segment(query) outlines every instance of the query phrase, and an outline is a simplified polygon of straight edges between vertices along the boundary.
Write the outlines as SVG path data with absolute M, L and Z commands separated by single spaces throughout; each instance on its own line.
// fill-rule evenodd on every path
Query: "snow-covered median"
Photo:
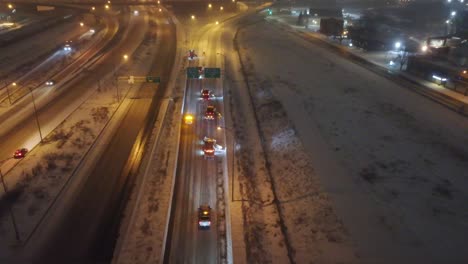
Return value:
M 260 78 L 261 74 L 254 69 L 250 56 L 245 51 L 245 44 L 238 41 L 245 73 L 250 89 L 249 93 L 233 90 L 232 95 L 233 119 L 239 146 L 240 190 L 233 193 L 242 201 L 244 219 L 245 239 L 248 263 L 263 263 L 267 262 L 284 263 L 288 262 L 297 263 L 352 263 L 357 262 L 355 250 L 345 228 L 336 215 L 329 198 L 322 188 L 309 157 L 306 153 L 293 125 L 282 105 L 271 92 L 271 83 L 265 82 Z M 253 106 L 245 102 L 252 94 Z M 258 131 L 254 128 L 258 125 Z
M 309 259 L 319 263 L 346 261 L 362 263 L 465 263 L 468 258 L 466 251 L 467 215 L 467 187 L 468 156 L 467 139 L 468 123 L 466 118 L 405 88 L 297 36 L 286 32 L 271 23 L 258 23 L 240 33 L 240 43 L 251 86 L 257 112 L 262 128 L 273 177 L 284 214 L 284 221 L 299 264 Z M 319 190 L 318 179 L 329 197 Z M 305 149 L 309 160 L 300 154 Z M 354 251 L 358 252 L 358 259 L 354 258 Z

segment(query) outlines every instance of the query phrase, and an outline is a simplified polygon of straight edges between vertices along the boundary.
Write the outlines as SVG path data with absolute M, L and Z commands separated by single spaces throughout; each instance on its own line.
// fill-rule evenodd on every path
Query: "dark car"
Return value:
M 209 229 L 211 225 L 211 209 L 209 205 L 201 205 L 198 210 L 198 223 L 199 229 Z
M 203 150 L 205 159 L 206 158 L 211 158 L 215 156 L 215 148 L 216 140 L 211 138 L 206 137 L 203 139 L 204 143 Z
M 214 120 L 216 116 L 216 110 L 214 106 L 208 106 L 205 113 L 204 118 L 210 120 Z
M 26 148 L 20 148 L 22 149 L 17 149 L 14 154 L 13 156 L 15 159 L 19 159 L 24 158 L 26 154 L 28 151 L 28 149 Z
M 213 97 L 214 97 L 213 93 L 209 90 L 208 89 L 204 89 L 201 91 L 201 95 L 202 99 L 206 100 L 210 100 L 212 96 Z

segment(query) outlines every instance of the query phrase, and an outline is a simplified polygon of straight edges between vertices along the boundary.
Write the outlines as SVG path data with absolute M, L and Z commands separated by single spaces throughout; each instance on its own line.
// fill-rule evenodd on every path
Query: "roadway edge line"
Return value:
M 160 258 L 159 263 L 163 264 L 166 257 L 166 253 L 167 247 L 166 247 L 169 230 L 172 208 L 172 203 L 174 198 L 174 194 L 177 171 L 177 166 L 178 162 L 179 154 L 181 131 L 181 126 L 180 121 L 175 124 L 179 124 L 176 130 L 177 131 L 176 148 L 174 160 L 172 180 L 168 206 L 166 214 L 166 222 L 162 244 Z M 176 83 L 180 82 L 178 70 L 182 65 L 182 70 L 184 70 L 186 66 L 183 57 L 183 51 L 184 45 L 179 43 L 178 39 L 183 39 L 184 34 L 181 30 L 181 25 L 179 21 L 175 15 L 169 11 L 164 7 L 161 8 L 169 14 L 172 21 L 176 29 L 176 43 L 178 51 L 176 57 L 176 62 L 179 61 L 179 63 L 174 63 L 171 72 L 170 81 L 169 79 L 168 87 L 172 86 Z M 185 85 L 183 91 L 182 102 L 180 112 L 182 116 L 185 108 L 185 103 L 187 78 L 184 74 L 184 81 Z
M 112 263 L 119 263 L 121 254 L 120 253 L 122 246 L 129 236 L 129 234 L 136 221 L 136 213 L 139 208 L 139 204 L 141 199 L 142 199 L 143 193 L 140 189 L 141 187 L 145 186 L 148 178 L 149 170 L 153 161 L 152 158 L 161 138 L 161 131 L 167 118 L 167 111 L 170 105 L 173 101 L 169 99 L 163 99 L 162 104 L 159 109 L 159 112 L 156 121 L 156 131 L 152 145 L 151 150 L 148 154 L 149 154 L 149 158 L 144 172 L 143 177 L 139 185 L 140 188 L 133 207 L 131 211 L 130 218 L 129 222 L 127 224 L 125 233 L 123 236 L 119 237 L 113 254 L 116 259 L 115 261 L 112 261 Z
M 229 177 L 228 159 L 227 158 L 228 153 L 226 150 L 225 157 L 223 160 L 223 167 L 224 181 L 223 185 L 224 191 L 224 200 L 225 208 L 224 206 L 225 215 L 224 219 L 225 223 L 224 223 L 226 230 L 225 238 L 226 240 L 226 255 L 227 263 L 233 264 L 233 253 L 232 230 L 230 209 L 231 203 L 228 198 L 227 198 L 230 192 L 228 187 Z M 224 114 L 227 118 L 226 103 L 226 88 L 226 80 L 225 76 L 227 72 L 226 65 L 226 56 L 221 56 L 223 57 L 222 66 L 225 74 L 221 75 L 222 81 L 221 80 L 223 95 L 223 104 Z M 226 129 L 223 131 L 224 141 L 227 150 L 227 144 L 228 146 L 226 135 Z M 232 152 L 232 159 L 235 159 L 235 152 L 233 147 Z M 231 177 L 234 177 L 234 167 L 233 165 Z M 234 137 L 236 136 L 232 132 L 232 140 L 235 141 Z M 223 34 L 223 28 L 221 34 Z M 228 117 L 231 119 L 231 116 Z

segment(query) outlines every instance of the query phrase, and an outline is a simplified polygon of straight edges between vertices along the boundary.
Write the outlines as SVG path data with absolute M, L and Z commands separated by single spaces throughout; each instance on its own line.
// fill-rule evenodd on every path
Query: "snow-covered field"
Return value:
M 247 263 L 350 263 L 355 262 L 356 258 L 349 236 L 334 212 L 329 198 L 322 189 L 311 163 L 282 105 L 273 95 L 270 89 L 271 85 L 258 78 L 248 55 L 241 48 L 241 55 L 253 100 L 253 109 L 248 101 L 249 93 L 244 89 L 235 88 L 231 92 L 232 117 L 236 130 L 236 136 L 240 149 L 238 156 L 240 190 L 233 193 L 242 201 L 242 212 L 244 216 L 244 233 L 247 255 Z M 241 47 L 248 46 L 243 39 L 237 39 Z M 255 112 L 259 122 L 259 132 L 256 127 Z
M 281 221 L 276 225 L 284 225 L 283 232 L 289 241 L 294 263 L 467 263 L 468 255 L 464 249 L 467 241 L 468 225 L 468 195 L 464 187 L 468 185 L 468 123 L 465 118 L 333 54 L 264 22 L 259 22 L 240 31 L 239 40 L 242 57 L 248 77 L 267 157 L 266 170 L 254 167 L 252 161 L 258 153 L 248 147 L 256 141 L 242 124 L 242 120 L 236 122 L 239 140 L 246 142 L 241 165 L 244 169 L 243 198 L 260 201 L 274 197 L 256 197 L 254 193 L 269 193 L 259 189 L 273 185 L 280 207 L 270 217 Z M 280 263 L 273 252 L 262 251 L 262 247 L 269 247 L 268 232 L 274 232 L 276 226 L 269 226 L 267 217 L 252 212 L 251 203 L 244 212 L 246 218 L 258 216 L 257 222 L 246 219 L 246 243 L 254 242 L 255 247 L 247 254 L 250 260 Z M 269 172 L 271 177 L 260 178 Z

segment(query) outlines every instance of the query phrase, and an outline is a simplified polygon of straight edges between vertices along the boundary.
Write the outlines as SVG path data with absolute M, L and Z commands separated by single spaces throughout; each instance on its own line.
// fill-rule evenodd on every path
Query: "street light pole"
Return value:
M 10 105 L 12 105 L 11 97 L 10 94 L 9 90 L 9 86 L 7 82 L 8 81 L 5 81 L 5 85 L 7 92 L 7 94 Z
M 9 203 L 8 205 L 9 211 L 12 221 L 15 233 L 16 240 L 19 241 L 20 241 L 20 239 L 19 232 L 17 227 L 16 220 L 15 220 L 12 208 L 12 204 Z M 6 197 L 8 196 L 8 192 L 1 169 L 0 170 L 0 176 L 3 188 L 4 188 L 4 192 Z
M 32 99 L 34 109 L 35 117 L 39 132 L 41 143 L 43 140 L 43 139 L 40 125 L 38 117 L 37 110 L 35 103 L 34 97 L 33 95 L 33 91 L 30 87 L 30 92 Z
M 117 67 L 115 60 L 113 64 L 114 68 L 114 80 L 116 89 L 117 101 L 120 102 L 120 98 L 118 85 L 117 68 Z

